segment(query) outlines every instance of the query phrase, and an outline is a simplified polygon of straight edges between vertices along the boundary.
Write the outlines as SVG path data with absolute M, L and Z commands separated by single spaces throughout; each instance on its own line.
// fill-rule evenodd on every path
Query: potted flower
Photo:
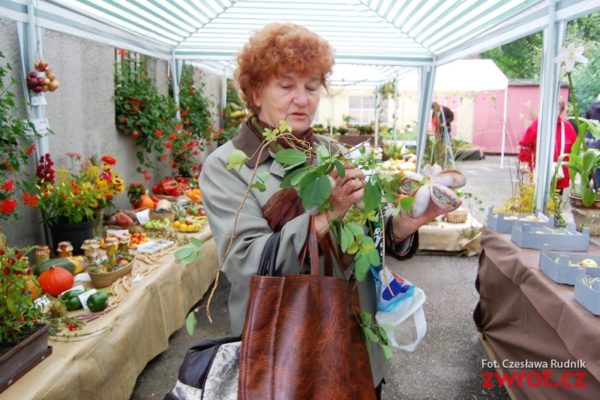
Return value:
M 600 182 L 594 182 L 594 170 L 600 167 L 600 150 L 588 148 L 585 138 L 588 131 L 594 136 L 600 138 L 600 122 L 580 117 L 571 75 L 577 63 L 588 63 L 587 58 L 583 55 L 584 47 L 575 47 L 572 43 L 562 49 L 556 58 L 556 62 L 560 63 L 563 71 L 568 80 L 570 91 L 570 102 L 574 116 L 574 123 L 578 136 L 571 148 L 568 161 L 565 165 L 569 168 L 572 189 L 569 195 L 573 214 L 577 226 L 589 226 L 591 235 L 600 235 L 600 198 L 597 187 Z
M 0 269 L 2 276 L 0 280 L 0 393 L 6 388 L 18 377 L 32 368 L 40 361 L 51 353 L 51 347 L 47 346 L 49 326 L 41 323 L 42 310 L 34 305 L 34 298 L 40 290 L 36 278 L 33 274 L 26 255 L 29 249 L 17 249 L 5 246 L 0 248 Z
M 105 155 L 98 161 L 92 157 L 83 161 L 78 153 L 71 152 L 67 154 L 71 163 L 70 167 L 60 167 L 55 170 L 51 155 L 47 154 L 40 157 L 37 170 L 37 183 L 31 188 L 33 193 L 25 192 L 24 197 L 35 200 L 35 204 L 29 204 L 42 210 L 45 223 L 49 226 L 54 244 L 64 241 L 70 241 L 77 253 L 83 240 L 94 237 L 93 229 L 95 221 L 103 209 L 112 206 L 112 198 L 125 190 L 124 182 L 113 169 L 117 162 L 113 157 Z

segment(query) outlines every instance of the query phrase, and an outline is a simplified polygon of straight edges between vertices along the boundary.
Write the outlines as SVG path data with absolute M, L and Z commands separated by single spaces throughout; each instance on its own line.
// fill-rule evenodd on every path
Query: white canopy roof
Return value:
M 561 0 L 555 1 L 539 0 L 235 0 L 0 0 L 0 15 L 27 22 L 27 4 L 31 2 L 36 6 L 37 21 L 40 26 L 166 59 L 175 58 L 199 62 L 216 72 L 231 73 L 235 56 L 253 31 L 272 21 L 288 21 L 304 25 L 320 34 L 332 43 L 336 51 L 336 64 L 378 66 L 367 70 L 356 67 L 352 79 L 382 82 L 389 79 L 396 72 L 379 66 L 405 67 L 441 64 L 468 56 L 540 30 L 548 23 L 550 13 L 556 11 L 556 20 L 571 19 L 600 9 L 600 0 Z M 335 76 L 333 80 L 347 80 L 347 69 Z

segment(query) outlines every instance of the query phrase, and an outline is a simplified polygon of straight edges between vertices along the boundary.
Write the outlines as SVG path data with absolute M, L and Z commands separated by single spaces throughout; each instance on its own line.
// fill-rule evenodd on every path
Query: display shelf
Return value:
M 586 254 L 570 254 L 562 252 L 556 252 L 543 250 L 540 256 L 539 265 L 541 270 L 551 279 L 557 283 L 571 285 L 575 285 L 575 282 L 580 269 L 584 269 L 584 267 L 580 265 L 580 262 L 587 259 L 592 260 L 598 265 L 600 265 L 600 256 L 594 256 Z
M 570 224 L 565 228 L 558 228 L 551 226 L 541 226 L 538 224 L 523 223 L 513 225 L 511 236 L 511 241 L 520 247 L 541 250 L 583 251 L 588 251 L 589 245 L 589 229 L 585 227 L 581 233 L 577 231 L 574 224 Z
M 593 269 L 588 268 L 580 270 L 575 281 L 575 289 L 574 296 L 575 300 L 594 315 L 600 316 L 600 269 L 595 268 Z M 583 282 L 587 280 L 592 286 L 591 288 Z
M 546 217 L 545 215 L 537 216 L 534 214 L 520 214 L 498 213 L 494 213 L 492 207 L 490 207 L 487 217 L 487 224 L 495 231 L 501 233 L 511 233 L 513 226 L 516 224 L 528 223 L 534 226 L 553 226 L 554 222 L 554 216 Z

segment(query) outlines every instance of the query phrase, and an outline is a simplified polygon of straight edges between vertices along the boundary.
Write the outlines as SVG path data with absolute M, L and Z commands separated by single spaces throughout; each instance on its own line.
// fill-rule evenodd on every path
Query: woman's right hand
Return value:
M 337 169 L 332 172 L 330 176 L 335 185 L 330 195 L 329 200 L 333 207 L 328 213 L 328 220 L 330 221 L 342 219 L 350 208 L 355 204 L 363 200 L 364 192 L 364 184 L 366 177 L 364 173 L 348 162 L 345 166 L 345 170 L 344 179 L 339 176 Z

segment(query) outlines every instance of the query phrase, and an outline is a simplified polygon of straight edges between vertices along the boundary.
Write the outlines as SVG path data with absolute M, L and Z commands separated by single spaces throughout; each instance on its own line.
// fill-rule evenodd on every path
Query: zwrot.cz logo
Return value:
M 578 388 L 584 388 L 588 386 L 584 381 L 587 375 L 587 371 L 575 371 L 565 370 L 565 368 L 572 368 L 585 369 L 585 364 L 582 360 L 574 361 L 561 361 L 551 360 L 550 362 L 542 361 L 530 361 L 528 360 L 515 362 L 507 360 L 502 360 L 502 367 L 506 369 L 536 369 L 528 372 L 514 371 L 510 373 L 497 370 L 501 365 L 496 361 L 482 360 L 482 367 L 487 368 L 493 368 L 497 369 L 496 371 L 482 371 L 483 382 L 482 389 L 492 389 L 498 387 L 505 386 L 509 388 L 516 387 L 520 388 L 524 387 L 537 388 L 541 387 L 552 388 L 563 388 L 567 389 Z

